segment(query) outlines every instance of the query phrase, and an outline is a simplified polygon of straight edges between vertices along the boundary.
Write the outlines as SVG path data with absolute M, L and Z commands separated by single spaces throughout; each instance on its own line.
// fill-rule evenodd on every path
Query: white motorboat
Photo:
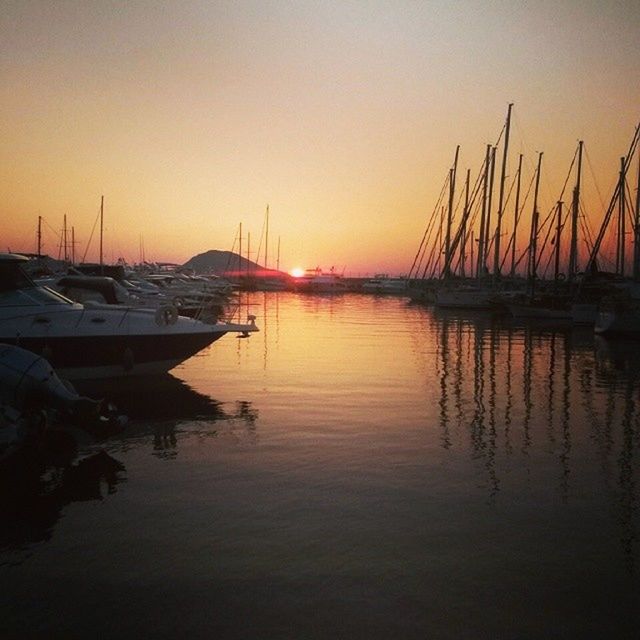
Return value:
M 106 378 L 161 373 L 166 372 L 228 333 L 235 332 L 245 335 L 258 330 L 251 315 L 247 324 L 223 323 L 205 324 L 197 320 L 180 316 L 175 306 L 167 305 L 154 310 L 102 305 L 91 307 L 76 303 L 48 288 L 36 285 L 24 271 L 23 266 L 27 259 L 16 254 L 0 254 L 0 342 L 17 345 L 44 356 L 62 377 L 70 380 Z
M 307 269 L 303 275 L 294 279 L 294 286 L 297 291 L 316 293 L 340 293 L 345 292 L 348 288 L 341 275 L 335 272 L 333 268 L 328 272 L 324 272 L 318 267 L 314 269 Z
M 126 280 L 124 285 L 110 277 L 100 276 L 69 275 L 55 280 L 48 286 L 68 298 L 85 306 L 116 305 L 138 308 L 157 309 L 163 306 L 172 305 L 176 307 L 179 315 L 214 323 L 224 314 L 226 299 L 211 296 L 207 299 L 169 298 L 165 294 L 149 295 L 142 289 L 135 291 L 126 287 Z
M 364 283 L 362 286 L 363 291 L 370 293 L 381 294 L 403 294 L 407 292 L 407 283 L 406 279 L 402 278 L 391 277 L 387 274 L 376 274 L 373 278 Z

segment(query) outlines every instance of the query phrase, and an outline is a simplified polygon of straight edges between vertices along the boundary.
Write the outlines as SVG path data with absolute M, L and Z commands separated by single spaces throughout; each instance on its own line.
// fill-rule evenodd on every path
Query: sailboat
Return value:
M 594 331 L 599 334 L 623 334 L 640 335 L 640 161 L 639 159 L 635 207 L 634 227 L 633 281 L 619 287 L 618 292 L 603 299 L 595 324 Z M 625 218 L 626 178 L 630 164 L 640 142 L 640 123 L 636 128 L 632 144 L 626 157 L 621 158 L 620 178 L 591 254 L 588 267 L 595 271 L 596 258 L 607 226 L 611 219 L 617 201 L 619 207 L 618 240 L 616 262 L 618 275 L 623 277 L 625 266 L 625 231 L 624 222 Z
M 495 289 L 499 278 L 501 225 L 504 207 L 504 189 L 509 142 L 511 116 L 513 104 L 509 103 L 504 128 L 504 141 L 496 227 L 494 241 L 494 267 L 492 284 L 487 281 L 487 262 L 490 244 L 489 239 L 491 204 L 495 166 L 496 146 L 487 145 L 484 164 L 474 190 L 473 197 L 469 198 L 470 176 L 468 171 L 465 189 L 465 202 L 463 216 L 453 241 L 450 241 L 451 226 L 458 155 L 458 146 L 449 182 L 450 189 L 445 246 L 445 267 L 443 271 L 441 285 L 435 292 L 435 306 L 442 307 L 464 309 L 493 309 L 495 305 Z M 473 203 L 481 188 L 482 194 L 482 208 L 476 274 L 475 280 L 462 279 L 457 281 L 452 278 L 452 268 L 454 253 L 460 247 L 462 263 L 465 258 L 464 244 Z

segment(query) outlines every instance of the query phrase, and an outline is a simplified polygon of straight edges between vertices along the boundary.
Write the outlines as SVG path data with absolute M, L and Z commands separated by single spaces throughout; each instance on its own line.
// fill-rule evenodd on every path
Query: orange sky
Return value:
M 231 249 L 240 221 L 256 249 L 267 203 L 270 207 L 270 256 L 281 236 L 281 269 L 334 265 L 348 273 L 407 272 L 457 146 L 461 144 L 460 173 L 479 171 L 486 143 L 495 142 L 503 124 L 508 102 L 515 102 L 509 175 L 513 176 L 519 151 L 532 168 L 537 151 L 545 151 L 540 209 L 545 211 L 556 200 L 578 140 L 584 139 L 589 159 L 584 180 L 594 230 L 603 215 L 595 184 L 606 204 L 640 115 L 640 2 L 401 2 L 273 1 L 97 2 L 4 0 L 0 17 L 0 213 L 3 249 L 34 251 L 38 215 L 45 217 L 45 251 L 56 256 L 63 214 L 75 228 L 79 256 L 84 255 L 103 193 L 105 197 L 105 251 L 107 258 L 137 260 L 142 234 L 147 258 L 181 262 L 206 249 Z M 98 246 L 95 235 L 86 259 L 96 259 Z

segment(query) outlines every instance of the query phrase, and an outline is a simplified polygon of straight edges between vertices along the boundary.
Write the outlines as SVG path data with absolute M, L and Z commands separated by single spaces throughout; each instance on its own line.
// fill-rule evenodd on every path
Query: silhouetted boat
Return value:
M 376 274 L 373 278 L 362 284 L 362 290 L 366 292 L 380 294 L 404 294 L 407 290 L 407 282 L 405 278 L 399 278 L 391 277 L 387 274 Z
M 345 292 L 348 288 L 341 275 L 335 272 L 333 268 L 328 272 L 324 272 L 318 267 L 314 269 L 307 269 L 303 275 L 294 279 L 294 286 L 297 291 L 316 293 L 340 293 Z
M 62 376 L 67 379 L 104 378 L 166 372 L 229 332 L 239 332 L 246 335 L 258 329 L 252 319 L 250 324 L 235 324 L 227 323 L 205 324 L 196 320 L 180 317 L 176 308 L 172 306 L 161 307 L 156 310 L 135 309 L 110 306 L 91 308 L 75 303 L 48 288 L 37 286 L 22 268 L 26 258 L 13 254 L 0 254 L 0 342 L 18 345 L 45 356 Z

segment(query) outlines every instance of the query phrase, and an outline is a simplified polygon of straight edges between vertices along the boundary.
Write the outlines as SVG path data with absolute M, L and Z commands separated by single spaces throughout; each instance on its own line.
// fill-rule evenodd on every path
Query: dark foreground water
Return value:
M 640 424 L 640 343 L 595 341 L 592 333 L 542 325 L 513 326 L 481 316 L 447 314 L 407 304 L 404 300 L 352 295 L 325 298 L 273 293 L 251 295 L 247 300 L 263 331 L 244 341 L 228 336 L 163 379 L 133 383 L 107 392 L 132 419 L 125 434 L 96 446 L 81 447 L 77 457 L 63 456 L 2 475 L 0 499 L 0 637 L 264 638 L 637 638 L 640 634 L 640 518 L 638 507 Z

